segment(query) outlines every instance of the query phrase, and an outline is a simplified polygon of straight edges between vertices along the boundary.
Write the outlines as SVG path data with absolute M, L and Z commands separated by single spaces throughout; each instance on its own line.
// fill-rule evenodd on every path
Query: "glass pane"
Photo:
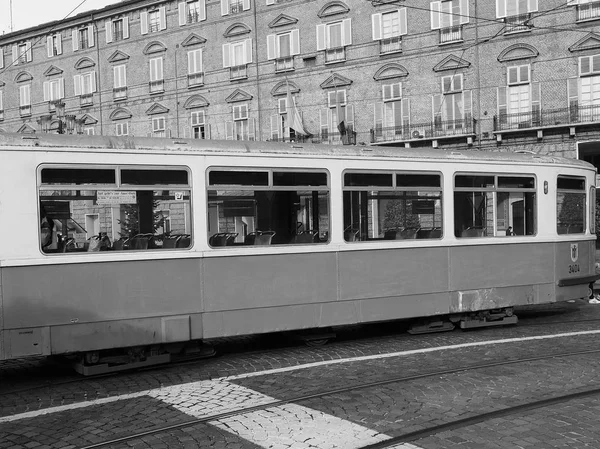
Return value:
M 380 173 L 344 173 L 344 184 L 346 187 L 355 186 L 370 186 L 391 187 L 393 184 L 392 174 Z
M 294 172 L 273 172 L 273 186 L 327 186 L 327 173 Z
M 560 190 L 585 190 L 585 179 L 575 178 L 559 177 L 557 180 L 557 188 Z
M 532 177 L 509 177 L 500 176 L 498 179 L 498 188 L 525 188 L 529 189 L 531 188 L 535 188 L 535 179 Z
M 454 218 L 455 222 L 455 237 L 476 237 L 493 236 L 493 209 L 490 207 L 493 203 L 493 196 L 492 192 L 454 192 L 455 206 L 455 214 Z
M 422 175 L 418 174 L 396 174 L 396 183 L 397 187 L 441 187 L 441 176 L 433 174 Z
M 535 204 L 535 193 L 513 192 L 499 192 L 497 195 L 497 205 L 496 214 L 497 220 L 496 227 L 498 236 L 533 235 L 536 233 Z
M 268 186 L 268 172 L 254 172 L 232 171 L 217 171 L 219 170 L 209 172 L 209 185 L 238 185 L 261 186 Z
M 41 180 L 42 184 L 73 184 L 77 185 L 86 184 L 116 184 L 115 169 L 94 169 L 72 168 L 43 168 L 41 174 Z
M 125 185 L 188 185 L 188 172 L 184 170 L 157 170 L 123 169 L 120 171 L 121 175 L 121 183 Z
M 585 211 L 586 203 L 585 193 L 568 193 L 558 192 L 557 197 L 557 230 L 558 234 L 563 234 L 584 233 L 586 226 L 586 215 Z
M 483 188 L 494 187 L 494 176 L 472 176 L 460 175 L 455 177 L 455 187 L 470 187 Z

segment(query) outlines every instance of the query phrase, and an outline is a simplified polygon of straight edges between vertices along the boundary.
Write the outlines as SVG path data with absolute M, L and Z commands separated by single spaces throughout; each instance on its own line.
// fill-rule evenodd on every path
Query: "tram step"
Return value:
M 143 361 L 113 365 L 108 364 L 86 365 L 79 363 L 74 363 L 73 368 L 80 374 L 87 376 L 111 373 L 134 369 L 168 363 L 171 361 L 171 354 L 161 354 L 159 355 L 151 356 Z
M 501 319 L 491 320 L 481 319 L 483 320 L 472 320 L 474 319 L 462 320 L 460 322 L 460 329 L 469 329 L 483 327 L 497 326 L 517 324 L 519 318 L 515 315 L 511 315 L 513 316 L 508 316 Z
M 407 332 L 413 335 L 431 333 L 452 331 L 455 327 L 453 323 L 446 321 L 434 321 L 436 322 L 423 323 L 425 324 L 412 325 Z

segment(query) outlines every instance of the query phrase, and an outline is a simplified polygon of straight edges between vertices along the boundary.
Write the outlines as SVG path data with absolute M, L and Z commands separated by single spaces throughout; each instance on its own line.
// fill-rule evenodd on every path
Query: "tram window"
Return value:
M 209 245 L 216 248 L 232 246 L 304 244 L 324 243 L 328 241 L 330 225 L 329 208 L 330 197 L 327 172 L 313 171 L 276 171 L 254 172 L 215 170 L 209 172 L 208 205 L 208 237 Z M 253 173 L 261 176 L 245 178 L 239 173 Z M 221 188 L 217 186 L 224 184 L 237 187 Z M 253 184 L 247 183 L 249 179 Z
M 348 187 L 352 186 L 357 187 L 363 186 L 364 187 L 392 187 L 393 183 L 393 179 L 392 174 L 380 173 L 345 173 L 344 178 L 344 185 Z
M 41 171 L 41 182 L 46 185 L 59 184 L 84 185 L 93 184 L 99 184 L 103 185 L 116 184 L 116 174 L 115 169 L 97 169 L 75 168 L 43 168 Z
M 122 169 L 120 172 L 121 184 L 126 185 L 189 185 L 188 172 L 184 170 L 160 170 L 126 169 Z
M 536 206 L 535 178 L 531 176 L 458 175 L 455 177 L 454 210 L 455 236 L 461 238 L 524 235 L 533 235 L 536 231 Z
M 585 233 L 586 227 L 586 200 L 585 179 L 581 178 L 567 177 L 558 176 L 557 181 L 557 234 L 580 234 Z
M 67 178 L 61 179 L 60 185 L 49 187 L 41 186 L 39 193 L 40 217 L 42 230 L 40 236 L 42 251 L 47 254 L 61 254 L 82 252 L 166 249 L 171 248 L 190 248 L 192 239 L 190 187 L 159 189 L 149 187 L 155 182 L 167 182 L 167 170 L 162 170 L 164 174 L 157 175 L 161 170 L 142 170 L 136 174 L 138 182 L 142 181 L 141 172 L 152 172 L 147 185 L 126 188 L 86 185 L 85 190 L 69 187 L 77 184 L 81 178 L 76 175 L 73 183 Z M 175 179 L 183 181 L 182 171 L 173 170 Z
M 437 174 L 398 173 L 394 175 L 372 173 L 344 173 L 344 239 L 349 242 L 360 241 L 368 241 L 441 238 L 443 225 L 442 220 L 442 205 L 441 176 Z M 391 182 L 396 176 L 396 186 L 385 189 L 371 190 L 372 184 L 356 182 L 371 179 L 384 179 L 388 176 Z

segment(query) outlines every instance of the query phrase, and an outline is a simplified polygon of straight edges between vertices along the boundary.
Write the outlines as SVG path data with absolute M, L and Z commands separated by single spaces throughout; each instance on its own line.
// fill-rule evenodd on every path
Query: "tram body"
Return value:
M 161 348 L 171 344 L 229 336 L 315 328 L 420 317 L 465 316 L 526 304 L 540 304 L 587 297 L 589 283 L 596 279 L 594 216 L 596 174 L 594 167 L 581 161 L 525 154 L 386 148 L 339 148 L 310 145 L 96 137 L 0 135 L 0 272 L 0 360 L 38 355 L 75 354 L 119 348 Z M 53 233 L 48 246 L 40 226 L 46 214 L 53 215 Z M 108 235 L 111 244 L 100 251 L 97 234 Z M 267 228 L 275 229 L 265 244 L 257 244 Z M 405 222 L 392 233 L 384 224 Z M 421 227 L 409 237 L 405 235 L 415 222 Z M 147 234 L 152 244 L 138 241 Z

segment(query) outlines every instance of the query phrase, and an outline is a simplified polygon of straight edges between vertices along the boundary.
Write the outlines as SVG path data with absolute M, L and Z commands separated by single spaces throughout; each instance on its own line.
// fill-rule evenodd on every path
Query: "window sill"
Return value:
M 400 48 L 399 50 L 395 50 L 386 52 L 380 52 L 379 55 L 382 56 L 386 56 L 390 55 L 401 54 L 402 52 L 402 50 Z
M 441 47 L 446 46 L 457 44 L 461 44 L 464 43 L 464 39 L 457 39 L 459 40 L 454 40 L 445 42 L 441 42 L 437 45 Z

